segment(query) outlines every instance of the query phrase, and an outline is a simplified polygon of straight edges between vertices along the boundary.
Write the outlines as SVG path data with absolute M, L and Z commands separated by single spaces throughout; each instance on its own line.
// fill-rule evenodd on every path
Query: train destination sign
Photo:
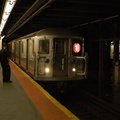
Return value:
M 78 43 L 74 43 L 73 46 L 73 52 L 75 53 L 79 53 L 81 50 L 81 45 Z

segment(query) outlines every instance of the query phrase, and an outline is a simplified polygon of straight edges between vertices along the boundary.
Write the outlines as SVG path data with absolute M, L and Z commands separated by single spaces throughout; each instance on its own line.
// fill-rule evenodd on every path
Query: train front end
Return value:
M 87 67 L 87 63 L 85 54 L 84 49 L 84 39 L 81 37 L 75 37 L 69 38 L 61 37 L 57 37 L 49 38 L 51 37 L 46 37 L 44 41 L 43 38 L 41 41 L 39 38 L 38 47 L 38 57 L 36 61 L 37 61 L 37 73 L 36 75 L 38 80 L 47 81 L 70 81 L 84 79 L 86 78 L 86 73 L 87 73 L 86 69 Z

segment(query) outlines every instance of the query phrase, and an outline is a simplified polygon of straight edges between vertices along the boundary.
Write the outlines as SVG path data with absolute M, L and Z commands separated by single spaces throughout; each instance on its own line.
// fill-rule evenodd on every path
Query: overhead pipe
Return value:
M 88 22 L 78 25 L 76 25 L 68 28 L 75 28 L 83 26 L 90 24 L 98 23 L 99 22 L 109 20 L 114 18 L 118 18 L 119 16 L 120 15 L 117 15 L 109 17 L 102 19 L 100 19 Z
M 6 36 L 7 37 L 8 37 L 13 33 L 20 28 L 26 23 L 38 14 L 42 11 L 50 4 L 55 0 L 48 0 L 47 3 L 46 0 L 42 0 L 41 2 L 41 0 L 37 0 L 26 12 L 16 23 L 8 32 Z M 36 11 L 36 10 L 38 7 L 39 9 Z M 45 1 L 46 3 L 44 4 Z M 42 5 L 43 4 L 45 5 Z

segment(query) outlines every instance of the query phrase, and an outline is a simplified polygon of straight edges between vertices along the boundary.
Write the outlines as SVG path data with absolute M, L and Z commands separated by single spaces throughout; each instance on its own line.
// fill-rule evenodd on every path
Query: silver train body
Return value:
M 47 81 L 69 81 L 78 80 L 86 78 L 86 58 L 84 50 L 84 39 L 75 32 L 72 31 L 67 29 L 51 28 L 47 28 L 49 29 L 44 29 L 30 34 L 17 39 L 13 40 L 9 43 L 10 46 L 11 58 L 14 62 L 29 74 L 34 80 Z

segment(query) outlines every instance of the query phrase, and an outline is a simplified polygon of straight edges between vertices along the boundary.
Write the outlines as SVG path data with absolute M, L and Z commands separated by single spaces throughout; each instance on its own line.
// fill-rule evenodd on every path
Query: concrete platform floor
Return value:
M 11 79 L 12 83 L 3 83 L 2 78 L 2 70 L 0 66 L 0 120 L 80 120 L 66 108 L 62 105 L 56 100 L 46 91 L 33 80 L 27 75 L 11 61 L 10 63 L 11 69 Z

